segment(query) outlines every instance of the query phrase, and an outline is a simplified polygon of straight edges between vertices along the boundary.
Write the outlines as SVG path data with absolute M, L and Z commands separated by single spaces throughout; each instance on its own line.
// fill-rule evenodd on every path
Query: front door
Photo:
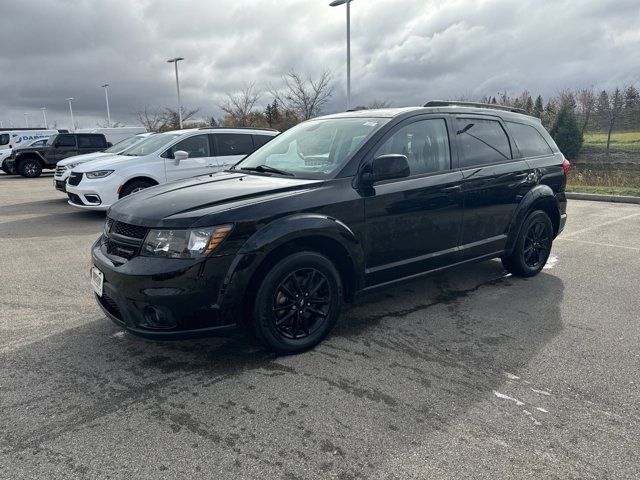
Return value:
M 530 170 L 527 162 L 521 159 L 514 159 L 511 142 L 500 120 L 496 117 L 469 116 L 456 118 L 456 136 L 460 165 L 464 178 L 464 213 L 461 246 L 463 258 L 471 258 L 499 253 L 505 246 L 507 238 L 507 231 L 516 208 L 522 197 L 526 193 Z
M 384 154 L 401 154 L 407 156 L 411 172 L 409 177 L 377 183 L 365 197 L 367 285 L 375 285 L 440 267 L 456 261 L 462 218 L 462 173 L 456 168 L 451 156 L 449 132 L 445 118 L 420 117 L 405 121 L 389 133 L 374 150 L 369 160 Z
M 195 176 L 210 173 L 215 162 L 208 135 L 203 133 L 189 137 L 175 144 L 162 154 L 165 162 L 165 168 L 167 181 L 171 181 Z M 188 159 L 177 162 L 174 158 L 175 151 L 185 151 L 188 155 Z

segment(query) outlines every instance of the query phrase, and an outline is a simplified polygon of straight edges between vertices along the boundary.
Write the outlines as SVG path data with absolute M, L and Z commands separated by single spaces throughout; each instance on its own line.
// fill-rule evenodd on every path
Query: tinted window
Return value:
M 216 142 L 217 152 L 217 156 L 248 155 L 254 151 L 251 135 L 245 134 L 222 134 L 215 134 L 214 137 Z
M 10 139 L 10 138 L 9 134 L 0 134 L 0 145 L 6 145 L 9 143 Z
M 533 126 L 517 123 L 507 122 L 507 125 L 519 150 L 523 157 L 528 157 L 548 155 L 553 153 L 550 147 L 540 133 Z
M 78 136 L 78 148 L 103 148 L 107 145 L 102 136 L 96 135 L 87 135 L 85 136 Z
M 274 136 L 260 135 L 253 135 L 253 141 L 255 149 L 257 149 L 267 143 L 274 138 Z
M 211 157 L 208 137 L 205 133 L 201 135 L 197 135 L 184 139 L 173 146 L 167 151 L 167 155 L 169 158 L 173 158 L 173 154 L 177 151 L 183 151 L 187 152 L 190 158 Z
M 441 119 L 430 119 L 415 122 L 400 128 L 375 152 L 374 157 L 385 154 L 401 154 L 407 156 L 410 167 L 411 175 L 436 172 L 450 169 L 450 156 L 448 135 L 445 121 Z
M 59 135 L 56 140 L 56 144 L 59 146 L 64 147 L 75 147 L 76 145 L 76 139 L 74 135 Z
M 504 130 L 498 121 L 473 118 L 457 119 L 457 130 L 456 134 L 460 153 L 460 164 L 461 168 L 477 165 L 496 163 L 506 161 L 511 159 L 511 152 L 509 140 Z

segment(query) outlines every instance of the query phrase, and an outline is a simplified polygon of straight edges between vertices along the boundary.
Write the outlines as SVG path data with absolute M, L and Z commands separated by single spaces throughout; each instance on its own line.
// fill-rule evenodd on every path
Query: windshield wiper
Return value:
M 259 165 L 255 167 L 241 167 L 240 170 L 250 171 L 254 171 L 264 173 L 272 173 L 290 176 L 295 176 L 293 173 L 285 171 L 263 164 L 264 165 Z

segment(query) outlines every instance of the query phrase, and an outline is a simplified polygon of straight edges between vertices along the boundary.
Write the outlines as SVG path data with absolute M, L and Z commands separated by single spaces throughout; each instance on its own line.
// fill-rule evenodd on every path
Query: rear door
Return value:
M 463 174 L 464 210 L 461 242 L 462 258 L 471 258 L 498 253 L 505 247 L 508 227 L 518 204 L 528 189 L 529 165 L 519 157 L 517 150 L 511 141 L 502 122 L 499 117 L 469 115 L 456 117 L 455 134 L 460 165 Z
M 237 133 L 216 133 L 211 135 L 215 144 L 216 156 L 216 164 L 219 170 L 224 170 L 229 168 L 234 165 L 255 150 L 253 140 L 251 134 Z
M 215 165 L 215 161 L 208 135 L 205 133 L 189 137 L 178 142 L 171 147 L 161 155 L 165 160 L 165 169 L 168 182 L 169 181 L 210 173 L 212 170 L 212 165 Z M 177 163 L 174 158 L 175 151 L 184 151 L 188 153 L 188 158 Z
M 450 131 L 445 117 L 419 116 L 404 121 L 389 132 L 373 150 L 368 161 L 385 154 L 401 154 L 407 156 L 410 167 L 410 177 L 376 183 L 365 196 L 367 285 L 375 285 L 454 263 L 458 256 L 458 244 L 462 222 L 462 175 L 452 159 L 450 144 Z

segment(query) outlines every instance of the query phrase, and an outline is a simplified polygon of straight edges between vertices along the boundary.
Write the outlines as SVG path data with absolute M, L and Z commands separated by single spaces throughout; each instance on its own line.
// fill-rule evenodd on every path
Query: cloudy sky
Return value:
M 144 107 L 174 106 L 176 102 L 174 71 L 165 60 L 172 56 L 186 57 L 180 64 L 181 91 L 185 107 L 199 107 L 202 115 L 222 116 L 218 106 L 226 94 L 251 81 L 261 90 L 278 83 L 282 74 L 292 69 L 314 76 L 326 68 L 332 71 L 336 90 L 328 110 L 335 111 L 345 108 L 345 7 L 330 8 L 327 0 L 0 0 L 0 54 L 2 69 L 0 76 L 0 119 L 4 126 L 24 126 L 24 112 L 28 112 L 31 125 L 43 122 L 40 107 L 47 107 L 47 118 L 61 128 L 70 126 L 66 97 L 75 97 L 74 112 L 81 127 L 92 127 L 106 118 L 103 85 L 108 81 L 112 119 L 132 125 L 136 112 Z M 525 89 L 548 97 L 563 88 L 585 87 L 610 88 L 619 84 L 640 84 L 640 5 L 638 0 L 356 0 L 352 2 L 352 104 L 366 104 L 374 100 L 385 100 L 396 106 L 423 104 L 428 99 L 475 97 L 505 91 L 515 94 Z M 260 103 L 271 101 L 265 92 Z

